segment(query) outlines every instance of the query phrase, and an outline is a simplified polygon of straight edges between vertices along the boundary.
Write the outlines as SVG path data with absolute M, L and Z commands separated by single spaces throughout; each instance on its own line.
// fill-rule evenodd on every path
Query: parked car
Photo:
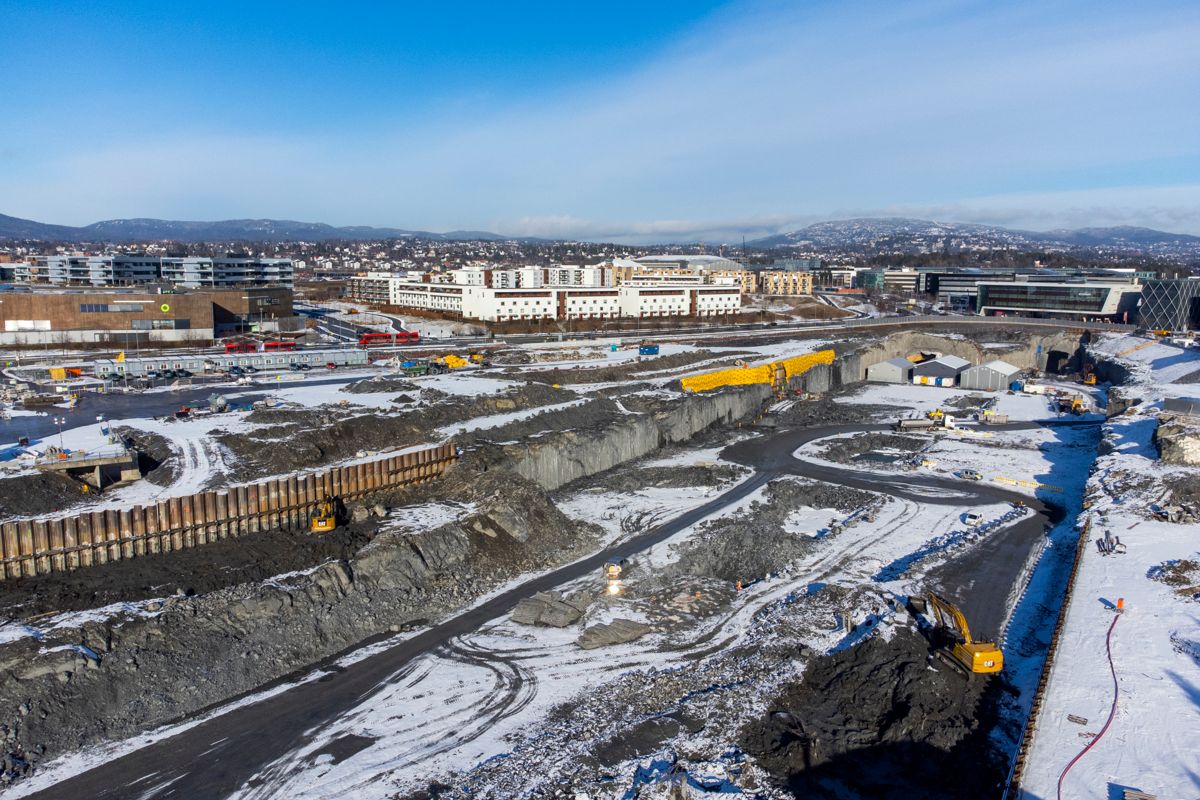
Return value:
M 145 373 L 144 377 L 150 380 L 156 380 L 163 376 L 156 370 L 150 370 Z
M 969 469 L 963 469 L 956 473 L 958 478 L 975 481 L 982 480 L 983 477 L 981 473 L 975 470 Z
M 191 371 L 184 369 L 175 370 L 175 376 L 182 378 L 188 378 L 193 377 L 193 373 Z
M 327 362 L 325 365 L 326 369 L 333 370 L 337 368 L 337 364 L 333 362 Z
M 245 370 L 241 367 L 237 366 L 231 366 L 228 370 L 228 374 L 232 376 L 241 376 L 245 374 Z
M 250 364 L 240 368 L 247 374 L 257 373 L 258 369 Z
M 968 526 L 975 526 L 982 522 L 983 518 L 981 514 L 973 512 L 968 512 L 962 515 L 962 521 Z

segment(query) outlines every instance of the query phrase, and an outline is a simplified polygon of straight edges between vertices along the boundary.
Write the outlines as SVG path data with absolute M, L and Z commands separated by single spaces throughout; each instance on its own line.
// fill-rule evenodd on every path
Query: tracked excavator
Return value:
M 976 641 L 972 638 L 966 618 L 959 608 L 947 600 L 933 593 L 929 593 L 924 604 L 927 615 L 932 621 L 934 626 L 932 632 L 937 648 L 933 654 L 945 663 L 962 672 L 969 678 L 975 675 L 998 673 L 1003 669 L 1003 653 L 994 642 Z
M 334 531 L 337 527 L 337 502 L 332 496 L 326 496 L 322 502 L 310 517 L 310 531 L 315 534 L 322 534 Z

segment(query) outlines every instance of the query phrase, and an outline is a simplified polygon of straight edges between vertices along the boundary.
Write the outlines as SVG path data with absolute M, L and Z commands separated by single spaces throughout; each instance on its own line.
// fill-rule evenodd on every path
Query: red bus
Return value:
M 266 341 L 264 344 L 264 351 L 270 352 L 283 351 L 293 351 L 297 349 L 296 341 L 288 340 L 281 341 Z
M 419 342 L 420 338 L 418 332 L 408 331 L 403 331 L 394 333 L 370 333 L 362 334 L 358 342 L 359 347 L 364 348 L 402 344 L 411 344 Z
M 225 344 L 225 351 L 227 354 L 240 353 L 252 353 L 257 351 L 257 345 L 253 342 L 243 342 L 229 342 Z

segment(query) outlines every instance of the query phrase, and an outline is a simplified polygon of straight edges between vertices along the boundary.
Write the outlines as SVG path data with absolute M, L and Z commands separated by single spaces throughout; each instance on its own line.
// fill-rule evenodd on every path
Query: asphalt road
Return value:
M 987 485 L 927 476 L 917 478 L 870 475 L 849 469 L 804 464 L 791 457 L 794 450 L 805 442 L 843 432 L 885 429 L 889 426 L 839 426 L 778 432 L 729 447 L 722 456 L 756 468 L 754 475 L 701 506 L 625 542 L 531 580 L 393 646 L 317 680 L 305 682 L 253 704 L 240 707 L 30 795 L 41 800 L 185 798 L 189 800 L 222 800 L 244 785 L 252 785 L 259 769 L 303 745 L 309 735 L 373 694 L 409 663 L 509 612 L 521 599 L 598 571 L 606 561 L 636 553 L 662 541 L 748 495 L 781 474 L 793 474 L 895 495 L 927 503 L 952 504 L 1028 498 Z M 1010 530 L 1011 544 L 991 550 L 979 550 L 973 574 L 987 576 L 985 581 L 976 580 L 972 595 L 983 596 L 982 585 L 993 587 L 984 602 L 965 605 L 968 615 L 986 628 L 986 616 L 999 610 L 1028 553 L 1042 533 L 1045 520 L 1039 503 L 1030 503 L 1039 513 Z

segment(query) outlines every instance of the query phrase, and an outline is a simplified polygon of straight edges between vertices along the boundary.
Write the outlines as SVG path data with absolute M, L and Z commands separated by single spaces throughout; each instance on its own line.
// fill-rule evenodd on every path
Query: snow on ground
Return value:
M 475 512 L 476 504 L 451 501 L 433 501 L 427 503 L 393 508 L 389 510 L 387 518 L 380 529 L 380 533 L 391 531 L 418 532 L 432 530 L 463 518 Z
M 1024 798 L 1056 797 L 1061 776 L 1063 797 L 1082 800 L 1108 800 L 1128 786 L 1164 798 L 1200 796 L 1200 764 L 1196 756 L 1200 733 L 1200 611 L 1194 586 L 1189 592 L 1156 579 L 1171 562 L 1200 559 L 1198 526 L 1154 521 L 1147 511 L 1162 495 L 1161 477 L 1186 472 L 1200 481 L 1200 470 L 1159 465 L 1152 441 L 1154 409 L 1147 407 L 1112 419 L 1105 430 L 1113 451 L 1101 457 L 1087 487 L 1092 503 L 1080 521 L 1091 519 L 1090 539 L 1083 552 L 1073 594 L 1022 782 Z M 1152 399 L 1168 388 L 1155 381 L 1192 370 L 1190 352 L 1177 362 L 1178 348 L 1154 345 L 1138 351 L 1140 387 L 1122 387 L 1124 392 L 1141 392 Z M 1128 548 L 1125 554 L 1103 555 L 1094 542 L 1110 530 Z M 1112 351 L 1135 346 L 1126 341 L 1104 343 Z M 1112 709 L 1116 697 L 1115 715 L 1102 738 L 1098 738 Z M 1122 597 L 1126 610 L 1119 617 L 1112 608 Z M 1070 761 L 1080 758 L 1063 778 Z
M 1154 384 L 1156 391 L 1164 391 L 1172 397 L 1170 387 L 1165 385 L 1190 376 L 1200 370 L 1200 349 L 1182 347 L 1130 335 L 1104 337 L 1092 345 L 1092 349 L 1129 367 L 1138 380 L 1146 384 Z
M 443 436 L 448 437 L 475 430 L 493 428 L 528 419 L 543 413 L 557 411 L 585 404 L 588 398 L 578 398 L 560 403 L 475 418 L 468 421 L 438 429 Z
M 696 668 L 695 652 L 711 654 L 714 640 L 727 648 L 745 640 L 762 620 L 763 610 L 827 583 L 853 587 L 869 585 L 904 595 L 921 584 L 927 572 L 957 550 L 930 548 L 930 537 L 961 529 L 964 507 L 893 500 L 880 506 L 874 521 L 861 520 L 840 532 L 815 539 L 813 549 L 773 577 L 743 588 L 730 609 L 674 634 L 652 634 L 634 643 L 585 652 L 574 645 L 579 627 L 564 629 L 530 628 L 500 618 L 403 672 L 384 691 L 343 716 L 308 745 L 264 770 L 262 786 L 239 797 L 349 798 L 371 800 L 420 788 L 433 779 L 443 779 L 509 754 L 524 742 L 535 741 L 551 709 L 565 701 L 601 696 L 607 683 L 652 669 Z M 704 503 L 723 488 L 645 488 L 632 493 L 584 491 L 558 501 L 565 513 L 602 525 L 612 541 Z M 865 607 L 843 609 L 850 617 L 815 621 L 804 642 L 817 653 L 848 645 L 847 630 L 870 612 Z M 677 546 L 693 537 L 700 526 L 693 526 L 636 558 L 639 569 L 661 570 L 673 563 Z M 804 529 L 846 516 L 831 509 L 800 509 L 787 522 Z M 1026 460 L 1084 458 L 1052 441 L 1043 449 L 1021 449 Z M 698 449 L 640 466 L 667 462 L 679 466 L 716 460 L 714 449 Z M 619 599 L 590 613 L 589 621 L 617 617 L 636 618 L 637 608 L 624 608 Z M 330 753 L 348 736 L 371 740 L 365 749 L 337 762 Z M 752 502 L 763 499 L 761 490 L 718 513 L 722 517 L 744 513 Z M 560 588 L 566 591 L 602 591 L 598 575 Z M 781 666 L 779 681 L 795 678 L 803 665 L 799 661 Z M 905 565 L 895 578 L 881 578 L 889 565 Z M 999 505 L 983 509 L 986 519 L 1007 510 Z M 956 439 L 946 446 L 973 447 Z M 768 687 L 759 687 L 762 698 L 769 695 Z M 637 524 L 623 528 L 622 520 L 632 520 Z
M 62 613 L 43 618 L 35 622 L 10 620 L 0 623 L 0 646 L 22 638 L 31 637 L 41 641 L 54 630 L 62 628 L 78 628 L 89 622 L 101 623 L 114 618 L 135 616 L 147 618 L 157 616 L 164 608 L 164 599 L 153 599 L 134 602 L 120 602 L 88 610 Z

